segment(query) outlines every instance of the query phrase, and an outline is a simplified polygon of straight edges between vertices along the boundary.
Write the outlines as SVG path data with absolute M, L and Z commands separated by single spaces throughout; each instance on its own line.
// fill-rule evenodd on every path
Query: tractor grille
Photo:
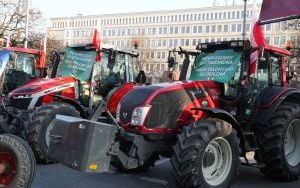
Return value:
M 130 123 L 132 115 L 132 113 L 134 109 L 135 108 L 142 105 L 151 94 L 151 93 L 160 88 L 161 87 L 155 86 L 148 86 L 144 87 L 136 88 L 131 91 L 123 98 L 121 102 L 120 117 L 121 122 L 125 124 Z M 127 115 L 122 115 L 125 114 Z
M 18 99 L 12 99 L 12 97 L 9 101 L 9 106 L 10 106 L 20 109 L 24 110 L 27 109 L 32 99 L 33 98 Z

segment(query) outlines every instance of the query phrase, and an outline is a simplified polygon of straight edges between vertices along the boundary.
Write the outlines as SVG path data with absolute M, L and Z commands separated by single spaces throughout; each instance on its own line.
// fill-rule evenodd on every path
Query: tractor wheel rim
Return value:
M 291 121 L 286 131 L 285 142 L 284 144 L 285 154 L 286 159 L 289 165 L 293 166 L 297 166 L 300 162 L 300 120 L 298 119 L 294 119 L 296 120 Z
M 229 174 L 231 169 L 232 163 L 232 153 L 230 145 L 226 139 L 221 137 L 218 137 L 213 140 L 207 145 L 202 161 L 202 170 L 203 176 L 205 180 L 209 185 L 213 186 L 217 186 L 221 184 L 225 181 Z
M 46 146 L 49 147 L 50 145 L 51 134 L 51 130 L 52 130 L 54 125 L 54 121 L 51 121 L 46 130 L 46 134 L 45 138 L 46 140 Z
M 12 182 L 16 175 L 16 164 L 15 157 L 11 152 L 7 151 L 5 151 L 5 148 L 1 148 L 0 155 L 0 187 L 7 187 Z

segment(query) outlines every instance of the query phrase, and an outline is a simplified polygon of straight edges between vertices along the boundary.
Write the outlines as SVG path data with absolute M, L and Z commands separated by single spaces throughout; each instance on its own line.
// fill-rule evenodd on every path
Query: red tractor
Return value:
M 30 49 L 24 48 L 9 47 L 1 49 L 0 53 L 1 59 L 0 58 L 1 66 L 0 73 L 1 79 L 0 86 L 1 90 L 1 94 L 7 95 L 11 91 L 17 88 L 37 79 L 46 77 L 46 73 L 45 54 L 43 50 Z
M 174 168 L 174 176 L 181 187 L 228 187 L 233 184 L 239 169 L 241 156 L 248 164 L 247 152 L 255 152 L 255 159 L 261 168 L 262 172 L 269 177 L 288 181 L 297 179 L 300 171 L 300 91 L 287 86 L 286 73 L 286 56 L 291 56 L 289 51 L 270 46 L 256 48 L 252 48 L 249 41 L 238 40 L 210 43 L 204 43 L 197 46 L 198 54 L 192 67 L 189 81 L 181 81 L 136 87 L 126 94 L 119 104 L 116 113 L 116 121 L 113 125 L 66 116 L 57 116 L 53 123 L 48 154 L 52 158 L 75 169 L 88 172 L 102 172 L 108 169 L 110 163 L 117 168 L 124 171 L 133 172 L 143 171 L 154 165 L 159 156 L 171 158 L 171 163 Z M 260 53 L 255 68 L 255 72 L 250 72 L 250 56 L 255 51 Z
M 9 101 L 5 103 L 2 111 L 2 115 L 6 121 L 6 123 L 1 124 L 2 129 L 7 133 L 18 135 L 27 140 L 32 148 L 38 161 L 46 163 L 50 162 L 46 156 L 47 149 L 49 144 L 49 131 L 52 126 L 51 122 L 56 114 L 60 114 L 73 116 L 87 118 L 91 115 L 101 98 L 109 98 L 115 91 L 118 98 L 114 103 L 115 108 L 110 110 L 113 114 L 123 94 L 128 90 L 134 86 L 134 70 L 133 63 L 138 54 L 135 52 L 118 50 L 111 47 L 102 47 L 102 49 L 97 49 L 91 44 L 85 45 L 79 45 L 66 48 L 63 61 L 59 60 L 60 54 L 55 52 L 52 58 L 55 62 L 53 65 L 52 78 L 41 79 L 30 83 L 16 89 L 9 93 Z M 99 62 L 95 61 L 97 54 L 101 52 L 103 59 Z

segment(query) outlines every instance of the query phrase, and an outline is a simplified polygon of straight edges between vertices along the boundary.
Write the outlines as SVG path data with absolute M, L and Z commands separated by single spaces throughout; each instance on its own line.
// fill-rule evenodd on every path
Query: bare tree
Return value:
M 10 41 L 11 41 L 13 45 L 17 45 L 23 41 L 24 40 L 25 30 L 26 16 L 26 12 L 27 0 L 0 0 L 0 38 L 6 37 L 10 36 Z M 31 8 L 29 12 L 29 25 L 30 31 L 34 31 L 37 27 L 39 23 L 40 22 L 38 22 L 41 17 L 41 13 L 38 9 L 32 8 Z

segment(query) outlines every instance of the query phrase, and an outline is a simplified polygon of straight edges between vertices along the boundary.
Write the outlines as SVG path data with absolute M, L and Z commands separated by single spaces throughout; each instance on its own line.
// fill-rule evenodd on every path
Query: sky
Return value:
M 47 18 L 59 17 L 74 16 L 78 14 L 89 15 L 95 15 L 111 13 L 118 13 L 135 12 L 144 11 L 167 10 L 185 8 L 196 8 L 201 7 L 212 6 L 214 0 L 104 0 L 106 1 L 100 0 L 31 0 L 31 6 L 37 8 L 41 10 L 44 18 L 49 19 Z M 227 0 L 229 5 L 234 1 L 240 4 L 244 1 L 242 0 Z M 216 0 L 217 4 L 218 3 L 224 4 L 226 0 Z M 252 0 L 248 0 L 249 2 L 254 1 Z

